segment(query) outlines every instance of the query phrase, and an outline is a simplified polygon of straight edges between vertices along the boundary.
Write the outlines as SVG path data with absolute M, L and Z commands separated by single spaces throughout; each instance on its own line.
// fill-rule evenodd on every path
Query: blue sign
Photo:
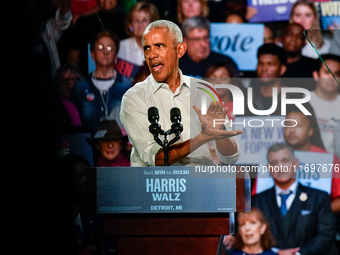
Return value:
M 97 213 L 203 213 L 218 212 L 223 213 L 236 211 L 236 181 L 235 174 L 228 167 L 213 170 L 198 166 L 196 167 L 150 167 L 146 168 L 138 167 L 103 167 L 97 168 Z M 223 178 L 212 178 L 213 174 L 220 170 L 224 170 L 227 177 Z
M 247 2 L 248 6 L 256 8 L 257 12 L 249 21 L 250 22 L 263 22 L 284 21 L 289 20 L 290 13 L 292 6 L 296 1 L 297 0 L 247 0 Z
M 315 5 L 317 10 L 318 10 L 320 18 L 320 24 L 322 29 L 328 29 L 330 25 L 334 27 L 337 23 L 338 26 L 340 26 L 340 2 L 339 0 L 335 0 L 331 1 L 332 0 L 325 2 L 319 1 L 315 1 Z
M 257 49 L 263 44 L 264 24 L 239 24 L 217 23 L 211 23 L 211 47 L 212 51 L 232 57 L 235 61 L 239 69 L 243 71 L 250 71 L 256 69 L 257 61 Z

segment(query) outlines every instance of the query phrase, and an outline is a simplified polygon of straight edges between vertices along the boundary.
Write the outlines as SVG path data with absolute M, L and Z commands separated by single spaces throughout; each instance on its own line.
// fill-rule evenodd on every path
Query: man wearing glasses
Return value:
M 183 39 L 187 46 L 187 51 L 185 55 L 180 59 L 179 66 L 182 71 L 184 75 L 193 76 L 199 78 L 204 78 L 204 73 L 208 66 L 217 62 L 222 62 L 231 63 L 237 71 L 237 66 L 234 61 L 230 57 L 217 53 L 211 51 L 210 46 L 210 22 L 206 18 L 198 17 L 194 17 L 185 20 L 182 25 Z

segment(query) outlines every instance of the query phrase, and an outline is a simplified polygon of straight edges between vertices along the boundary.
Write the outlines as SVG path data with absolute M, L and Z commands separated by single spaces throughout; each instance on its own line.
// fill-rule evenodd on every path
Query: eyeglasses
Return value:
M 97 50 L 100 51 L 104 51 L 106 49 L 107 52 L 112 52 L 116 49 L 115 48 L 111 46 L 107 46 L 105 47 L 104 45 L 100 44 L 97 45 Z
M 210 37 L 208 36 L 204 36 L 206 37 L 187 37 L 187 38 L 189 41 L 198 42 L 202 41 L 207 42 L 209 42 Z
M 132 23 L 135 25 L 148 25 L 150 22 L 150 20 L 147 20 L 143 19 L 145 20 L 132 20 Z

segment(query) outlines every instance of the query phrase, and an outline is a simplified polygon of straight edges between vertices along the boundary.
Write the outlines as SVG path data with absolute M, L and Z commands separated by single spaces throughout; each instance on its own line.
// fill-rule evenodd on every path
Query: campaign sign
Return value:
M 336 25 L 333 23 L 338 23 L 336 24 L 340 26 L 340 0 L 333 0 L 326 1 L 314 0 L 314 2 L 315 6 L 319 13 L 320 19 L 320 24 L 322 29 L 328 29 L 328 26 L 332 26 Z
M 243 130 L 242 134 L 238 136 L 238 140 L 240 144 L 241 154 L 239 159 L 236 164 L 240 165 L 244 164 L 248 164 L 250 165 L 255 164 L 257 165 L 260 161 L 260 153 L 262 149 L 268 149 L 272 145 L 276 143 L 284 142 L 284 136 L 283 132 L 285 123 L 285 116 L 266 116 L 244 117 L 236 116 L 232 122 L 232 126 L 233 130 Z
M 296 1 L 297 0 L 247 0 L 247 4 L 248 6 L 256 8 L 257 12 L 249 21 L 250 22 L 265 22 L 284 21 L 289 20 L 290 13 L 292 6 Z
M 255 70 L 257 64 L 257 60 L 256 56 L 258 48 L 263 44 L 263 38 L 264 24 L 239 24 L 217 23 L 211 23 L 211 47 L 212 51 L 229 56 L 234 59 L 239 69 L 244 71 Z
M 299 166 L 291 169 L 296 169 L 296 177 L 299 182 L 304 185 L 310 187 L 324 191 L 330 194 L 331 188 L 332 174 L 333 170 L 331 166 L 333 163 L 333 154 L 326 153 L 322 153 L 299 151 L 295 151 L 295 156 L 299 161 Z M 268 189 L 274 186 L 274 181 L 270 176 L 269 171 L 267 171 L 262 167 L 267 165 L 267 160 L 266 158 L 267 150 L 262 150 L 261 153 L 259 167 L 258 169 L 262 169 L 263 170 L 257 174 L 257 178 L 256 193 L 259 193 Z
M 192 178 L 189 171 L 195 171 L 195 167 L 150 167 L 146 168 L 136 167 L 101 167 L 97 169 L 97 213 L 192 213 L 213 212 L 217 213 L 236 212 L 236 178 Z

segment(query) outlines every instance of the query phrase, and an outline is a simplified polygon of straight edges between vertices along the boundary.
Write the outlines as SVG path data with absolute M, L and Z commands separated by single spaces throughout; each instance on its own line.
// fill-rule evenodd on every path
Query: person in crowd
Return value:
M 237 14 L 230 14 L 226 17 L 226 21 L 224 22 L 228 23 L 237 24 L 245 23 L 245 20 L 241 19 L 243 18 Z
M 304 151 L 322 153 L 327 153 L 323 145 L 313 109 L 308 103 L 303 104 L 306 108 L 312 115 L 307 116 L 302 113 L 295 105 L 288 105 L 286 115 L 287 124 L 284 130 L 284 134 L 285 142 L 290 146 L 296 151 Z M 336 214 L 340 213 L 340 181 L 339 176 L 334 170 L 333 175 L 331 190 L 331 204 L 333 212 Z M 334 155 L 332 164 L 340 164 L 339 159 Z
M 121 99 L 123 95 L 131 85 L 131 80 L 128 78 L 122 75 L 114 69 L 114 64 L 116 60 L 119 47 L 119 40 L 115 35 L 108 31 L 103 31 L 98 34 L 91 44 L 91 56 L 96 64 L 96 70 L 89 75 L 75 84 L 71 92 L 70 99 L 77 108 L 81 118 L 82 125 L 90 128 L 92 132 L 96 132 L 98 125 L 102 119 L 116 119 L 121 126 L 119 119 L 119 114 Z
M 67 112 L 67 123 L 72 126 L 81 126 L 81 120 L 78 111 L 72 102 L 69 100 L 72 88 L 76 82 L 83 78 L 82 74 L 76 66 L 69 64 L 65 64 L 59 68 L 56 73 L 55 77 L 57 88 L 57 92 L 60 96 L 63 105 Z
M 75 24 L 79 17 L 93 14 L 94 13 L 98 12 L 100 7 L 99 8 L 98 0 L 87 0 L 81 1 L 75 0 L 71 0 L 71 4 L 72 8 L 71 10 L 72 14 L 72 25 L 76 25 Z
M 340 25 L 338 25 L 336 30 L 333 31 L 333 36 L 329 52 L 331 54 L 338 55 L 339 57 L 340 53 Z
M 79 67 L 83 75 L 87 75 L 89 71 L 88 70 L 88 46 L 96 35 L 101 31 L 104 30 L 110 31 L 118 36 L 121 41 L 127 37 L 124 27 L 125 16 L 119 9 L 119 0 L 99 0 L 98 2 L 100 7 L 99 11 L 91 15 L 83 16 L 78 19 L 75 25 L 69 33 L 69 38 L 64 40 L 69 41 L 68 45 L 69 49 L 67 58 L 67 62 L 74 64 Z
M 36 45 L 34 49 L 36 56 L 37 62 L 42 75 L 38 78 L 43 80 L 47 87 L 48 86 L 53 87 L 54 77 L 57 70 L 61 66 L 60 55 L 57 46 L 60 39 L 64 33 L 69 27 L 71 23 L 72 18 L 71 7 L 71 0 L 63 0 L 59 1 L 57 5 L 53 4 L 55 15 L 46 21 L 42 23 L 38 36 L 35 37 Z
M 227 62 L 216 62 L 209 66 L 205 72 L 204 77 L 208 78 L 208 81 L 213 84 L 232 84 L 237 86 L 242 89 L 242 85 L 240 83 L 239 74 L 239 73 L 235 66 Z M 233 111 L 233 100 L 232 95 L 228 89 L 215 88 L 217 91 L 221 99 L 224 103 L 224 107 L 228 107 L 227 115 L 230 120 L 234 118 Z
M 238 231 L 235 237 L 235 242 L 232 249 L 227 252 L 228 255 L 249 255 L 253 254 L 264 255 L 272 255 L 276 254 L 270 249 L 275 245 L 275 241 L 270 231 L 269 226 L 263 214 L 260 210 L 256 208 L 252 208 L 250 212 L 239 212 L 237 219 L 238 227 Z
M 132 85 L 133 87 L 136 83 L 144 81 L 150 74 L 150 71 L 145 61 L 143 65 L 143 66 L 140 67 L 135 76 L 132 83 Z
M 142 36 L 144 31 L 148 24 L 154 21 L 159 19 L 159 15 L 156 6 L 150 3 L 142 1 L 143 2 L 139 2 L 133 6 L 128 13 L 126 19 L 126 32 L 130 37 L 121 41 L 120 42 L 120 46 L 118 54 L 118 58 L 125 60 L 138 66 L 142 66 L 144 61 L 144 56 L 142 42 Z
M 312 46 L 307 42 L 306 43 L 302 50 L 302 55 L 308 57 L 312 58 L 317 59 L 319 54 L 327 54 L 329 51 L 331 43 L 329 39 L 323 38 L 322 34 L 320 30 L 320 25 L 317 11 L 313 1 L 309 0 L 297 0 L 293 5 L 291 10 L 290 15 L 289 23 L 297 23 L 301 25 L 304 29 L 310 31 L 306 31 L 309 41 L 311 41 L 315 49 L 317 50 L 318 54 L 314 50 Z
M 91 167 L 87 159 L 80 155 L 76 154 L 69 154 L 65 156 L 57 159 L 55 172 L 53 175 L 55 188 L 57 195 L 56 204 L 54 205 L 60 219 L 63 220 L 70 225 L 72 229 L 71 233 L 63 233 L 66 234 L 73 234 L 74 245 L 73 247 L 74 251 L 73 254 L 70 246 L 70 254 L 88 255 L 101 254 L 101 243 L 106 242 L 107 247 L 109 245 L 112 250 L 112 254 L 116 254 L 116 248 L 113 239 L 109 241 L 103 234 L 103 220 L 102 216 L 96 213 L 90 206 L 89 198 L 86 193 L 86 168 Z
M 185 55 L 180 59 L 179 66 L 184 75 L 193 76 L 199 78 L 203 78 L 204 72 L 208 66 L 214 63 L 222 61 L 229 63 L 233 65 L 236 70 L 237 66 L 235 63 L 230 57 L 217 53 L 211 51 L 209 37 L 210 39 L 210 22 L 206 18 L 198 17 L 194 17 L 188 19 L 184 21 L 182 25 L 182 29 L 184 40 L 187 46 L 187 51 Z
M 172 22 L 165 20 L 161 20 L 151 23 L 145 30 L 143 37 L 144 56 L 151 72 L 150 76 L 144 81 L 135 85 L 123 95 L 120 118 L 133 146 L 130 162 L 132 166 L 164 165 L 164 150 L 154 139 L 153 135 L 149 131 L 148 110 L 151 106 L 157 107 L 160 113 L 159 123 L 163 129 L 168 130 L 172 126 L 169 110 L 176 106 L 181 110 L 183 130 L 179 140 L 169 148 L 169 165 L 175 164 L 186 165 L 190 163 L 195 164 L 195 160 L 202 161 L 212 164 L 208 142 L 214 140 L 217 154 L 221 161 L 225 163 L 235 163 L 239 156 L 239 147 L 236 135 L 242 133 L 242 130 L 231 131 L 231 127 L 220 124 L 213 125 L 213 118 L 225 119 L 227 111 L 218 103 L 211 102 L 206 114 L 202 115 L 200 110 L 196 105 L 192 106 L 198 115 L 190 116 L 190 90 L 196 88 L 189 84 L 196 80 L 182 74 L 179 68 L 179 59 L 185 54 L 186 48 L 180 28 Z M 201 128 L 203 122 L 205 127 Z
M 321 55 L 327 67 L 319 60 L 316 70 L 313 72 L 313 76 L 316 81 L 316 86 L 315 90 L 311 92 L 311 98 L 310 103 L 314 109 L 319 127 L 321 135 L 322 140 L 326 150 L 331 153 L 334 153 L 334 131 L 337 125 L 340 125 L 340 96 L 337 92 L 339 85 L 340 79 L 340 56 L 330 54 Z M 337 79 L 336 81 L 334 77 Z M 332 73 L 334 76 L 333 78 Z
M 204 78 L 205 76 L 209 82 L 213 84 L 232 84 L 241 87 L 239 81 L 239 73 L 237 69 L 234 69 L 234 66 L 229 63 L 221 62 L 217 62 L 217 63 L 210 65 L 205 72 Z M 230 121 L 234 118 L 233 111 L 233 100 L 232 95 L 228 89 L 215 88 L 225 106 L 224 107 L 228 107 L 227 115 Z M 212 143 L 213 142 L 209 142 L 209 146 L 211 155 L 214 163 L 214 165 L 221 163 L 221 162 L 215 152 L 215 149 Z
M 251 204 L 263 212 L 276 242 L 275 249 L 273 248 L 278 254 L 298 254 L 302 255 L 309 254 L 337 254 L 335 243 L 335 225 L 336 221 L 331 208 L 329 195 L 326 192 L 304 186 L 296 180 L 295 175 L 294 167 L 298 167 L 300 161 L 294 156 L 294 151 L 289 145 L 282 143 L 273 144 L 268 150 L 267 155 L 268 166 L 288 169 L 288 171 L 284 170 L 274 171 L 270 173 L 274 180 L 275 186 L 252 197 Z
M 202 17 L 206 18 L 208 16 L 209 12 L 209 8 L 207 4 L 206 0 L 180 0 L 178 1 L 177 10 L 177 20 L 178 24 L 182 24 L 186 19 L 194 17 Z
M 99 125 L 97 131 L 93 137 L 86 139 L 89 144 L 96 150 L 98 155 L 96 161 L 95 166 L 104 167 L 126 167 L 130 166 L 130 161 L 129 163 L 126 147 L 127 149 L 127 136 L 123 134 L 121 129 L 118 124 L 115 120 L 103 120 Z
M 306 43 L 305 38 L 303 34 L 304 28 L 300 24 L 296 23 L 290 23 L 286 28 L 283 33 L 282 46 L 286 52 L 287 56 L 287 69 L 283 77 L 292 78 L 313 78 L 313 72 L 315 68 L 316 60 L 302 55 L 302 50 Z M 315 84 L 309 85 L 309 91 L 314 90 Z M 302 87 L 296 85 L 295 87 Z
M 267 110 L 272 107 L 273 89 L 277 89 L 278 100 L 278 104 L 276 109 L 271 115 L 281 115 L 280 99 L 281 87 L 283 86 L 280 78 L 282 77 L 286 70 L 287 59 L 285 51 L 282 48 L 275 44 L 264 44 L 258 49 L 257 56 L 258 61 L 256 71 L 258 79 L 252 83 L 253 91 L 253 107 L 257 110 Z M 248 108 L 248 105 L 246 105 L 245 110 L 245 115 L 252 115 Z
M 247 21 L 247 5 L 245 1 L 239 1 L 231 0 L 226 3 L 225 12 L 225 22 L 227 23 L 246 23 Z M 230 20 L 238 21 L 240 22 L 230 22 Z
M 264 44 L 269 43 L 275 43 L 275 35 L 274 30 L 271 25 L 267 24 L 264 27 L 264 38 L 263 42 Z

